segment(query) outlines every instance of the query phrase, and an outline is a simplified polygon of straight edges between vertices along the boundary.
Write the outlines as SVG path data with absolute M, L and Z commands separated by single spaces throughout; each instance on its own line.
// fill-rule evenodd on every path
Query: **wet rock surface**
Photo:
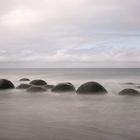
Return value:
M 5 79 L 0 79 L 0 89 L 11 89 L 15 88 L 14 84 L 9 80 Z
M 103 86 L 96 82 L 89 82 L 85 83 L 78 88 L 77 91 L 78 94 L 103 94 L 107 93 L 107 91 Z
M 57 84 L 52 90 L 52 92 L 75 92 L 76 91 L 74 86 L 70 83 L 59 83 L 61 84 Z
M 32 86 L 28 88 L 27 91 L 30 92 L 44 92 L 48 90 L 43 87 L 39 86 Z
M 40 86 L 47 85 L 46 81 L 42 80 L 34 80 L 30 82 L 31 85 L 35 85 Z
M 23 84 L 25 83 L 21 84 L 20 85 L 15 88 L 17 89 L 27 89 L 33 85 L 27 84 Z
M 23 78 L 18 81 L 29 81 L 31 80 L 27 78 Z
M 127 88 L 129 89 L 125 89 L 119 92 L 120 95 L 140 95 L 140 92 L 134 89 L 133 89 Z

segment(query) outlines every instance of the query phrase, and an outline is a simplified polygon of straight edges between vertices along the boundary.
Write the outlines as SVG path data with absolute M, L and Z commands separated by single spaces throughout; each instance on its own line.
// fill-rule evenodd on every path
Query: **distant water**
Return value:
M 20 83 L 18 80 L 23 77 L 32 79 L 42 79 L 46 80 L 48 84 L 56 84 L 62 82 L 72 82 L 77 88 L 85 82 L 90 81 L 95 81 L 100 83 L 108 90 L 109 94 L 107 95 L 86 95 L 68 94 L 53 93 L 49 92 L 35 94 L 33 93 L 28 93 L 23 90 L 10 90 L 0 91 L 0 140 L 140 140 L 140 97 L 126 96 L 119 96 L 118 93 L 121 90 L 128 87 L 140 90 L 136 88 L 140 83 L 140 69 L 0 69 L 0 78 L 5 78 L 10 79 L 16 86 Z M 123 83 L 133 82 L 135 84 L 129 85 Z

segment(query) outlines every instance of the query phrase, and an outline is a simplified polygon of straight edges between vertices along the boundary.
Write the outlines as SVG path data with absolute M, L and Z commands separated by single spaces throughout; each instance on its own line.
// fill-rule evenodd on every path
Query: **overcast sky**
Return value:
M 140 67 L 140 0 L 0 0 L 0 67 L 85 67 Z

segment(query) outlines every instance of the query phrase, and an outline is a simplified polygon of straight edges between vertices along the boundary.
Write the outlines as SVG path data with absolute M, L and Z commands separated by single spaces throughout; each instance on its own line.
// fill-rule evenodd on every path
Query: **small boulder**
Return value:
M 43 80 L 34 80 L 29 83 L 32 85 L 43 86 L 48 84 Z
M 137 84 L 132 82 L 128 82 L 123 84 L 129 85 L 133 85 Z
M 27 78 L 23 78 L 18 81 L 29 81 L 31 80 Z
M 32 86 L 28 88 L 27 91 L 30 92 L 43 92 L 48 91 L 46 89 L 40 86 Z
M 85 83 L 82 85 L 77 89 L 77 93 L 82 94 L 103 94 L 107 93 L 107 91 L 103 86 L 96 82 L 88 82 L 86 83 Z
M 56 86 L 52 85 L 47 85 L 48 90 L 49 89 L 52 89 Z
M 15 88 L 14 84 L 10 81 L 6 79 L 0 79 L 0 89 L 10 89 Z
M 15 88 L 17 89 L 27 89 L 33 85 L 27 84 L 23 84 L 25 83 L 21 84 L 20 85 Z
M 59 83 L 61 84 L 57 84 L 52 90 L 52 92 L 75 92 L 75 88 L 72 84 L 68 83 Z
M 48 90 L 51 90 L 56 86 L 52 85 L 46 85 L 42 86 L 42 87 Z
M 134 89 L 128 89 L 130 88 L 126 89 L 125 89 L 119 92 L 121 93 L 118 94 L 123 95 L 140 95 L 140 92 Z

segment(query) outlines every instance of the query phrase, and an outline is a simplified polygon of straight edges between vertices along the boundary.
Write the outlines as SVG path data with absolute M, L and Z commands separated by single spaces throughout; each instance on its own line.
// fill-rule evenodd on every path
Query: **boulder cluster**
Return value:
M 83 84 L 76 90 L 75 86 L 71 83 L 67 82 L 63 83 L 60 83 L 56 85 L 48 85 L 46 81 L 40 79 L 29 81 L 31 80 L 27 78 L 23 78 L 18 81 L 25 82 L 25 81 L 30 83 L 22 83 L 16 87 L 16 89 L 26 90 L 28 92 L 45 92 L 49 90 L 49 91 L 53 92 L 62 93 L 66 93 L 73 92 L 79 94 L 100 94 L 106 94 L 108 93 L 106 89 L 100 84 L 96 82 L 91 81 Z M 0 90 L 9 89 L 14 89 L 15 87 L 13 83 L 10 81 L 6 79 L 0 79 Z M 128 88 L 129 89 L 124 89 L 118 93 L 120 94 L 118 95 L 140 95 L 140 92 L 134 89 Z

